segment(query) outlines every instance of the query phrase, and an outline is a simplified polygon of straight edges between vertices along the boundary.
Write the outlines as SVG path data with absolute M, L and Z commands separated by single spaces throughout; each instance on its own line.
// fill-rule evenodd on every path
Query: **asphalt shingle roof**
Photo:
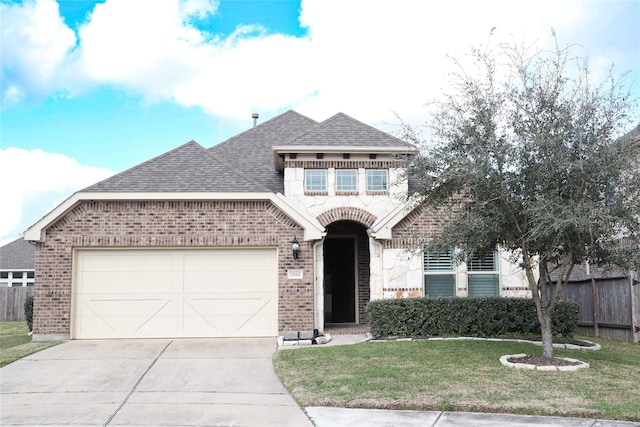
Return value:
M 279 115 L 210 148 L 206 149 L 193 141 L 86 188 L 82 192 L 267 192 L 284 193 L 283 174 L 276 171 L 272 147 L 290 145 L 376 147 L 405 149 L 413 147 L 408 143 L 341 113 L 319 123 L 294 111 L 290 110 Z
M 223 162 L 210 155 L 208 151 L 193 140 L 177 148 L 84 189 L 83 192 L 239 192 L 270 191 L 265 186 L 248 178 Z
M 413 146 L 402 140 L 389 134 L 357 120 L 343 113 L 338 113 L 307 132 L 288 141 L 284 140 L 278 145 L 311 146 L 329 146 L 376 147 L 382 147 L 404 149 L 413 148 Z
M 6 270 L 17 269 L 34 269 L 35 263 L 35 246 L 21 238 L 18 239 L 1 247 L 0 248 L 0 269 Z
M 234 169 L 246 176 L 249 176 L 262 183 L 271 191 L 277 193 L 284 193 L 283 175 L 277 172 L 274 163 L 272 147 L 282 143 L 308 131 L 318 125 L 318 122 L 291 110 L 284 113 L 264 122 L 253 128 L 209 148 L 209 152 L 215 157 L 229 165 L 233 165 Z

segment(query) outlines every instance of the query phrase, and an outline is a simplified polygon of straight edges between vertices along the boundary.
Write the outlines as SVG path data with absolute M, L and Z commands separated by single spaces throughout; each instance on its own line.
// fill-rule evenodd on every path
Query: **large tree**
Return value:
M 629 133 L 637 117 L 636 100 L 632 99 L 623 79 L 614 77 L 610 71 L 602 82 L 594 84 L 587 58 L 572 57 L 572 47 L 550 51 L 533 50 L 513 45 L 501 45 L 494 49 L 472 49 L 472 65 L 459 68 L 445 97 L 433 103 L 435 110 L 429 122 L 430 138 L 426 142 L 411 127 L 405 127 L 405 137 L 421 145 L 422 149 L 408 167 L 410 177 L 416 179 L 420 200 L 443 213 L 443 230 L 432 242 L 433 248 L 461 247 L 463 256 L 485 253 L 498 245 L 511 251 L 524 270 L 536 306 L 541 328 L 544 356 L 553 357 L 551 316 L 575 265 L 587 261 L 593 265 L 637 269 L 640 226 L 640 141 L 637 130 Z

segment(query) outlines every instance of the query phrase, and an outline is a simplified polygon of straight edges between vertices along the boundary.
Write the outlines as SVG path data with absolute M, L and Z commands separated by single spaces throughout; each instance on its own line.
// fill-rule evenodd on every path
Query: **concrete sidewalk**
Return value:
M 272 426 L 311 427 L 312 423 L 282 385 L 274 371 L 272 357 L 276 349 L 276 338 L 259 339 L 218 339 L 70 341 L 19 360 L 0 369 L 0 426 L 31 425 L 110 426 Z
M 629 427 L 640 426 L 639 423 L 579 418 L 547 417 L 520 415 L 450 412 L 428 411 L 407 411 L 372 409 L 357 409 L 314 407 L 306 407 L 306 412 L 317 427 L 477 427 L 528 427 L 532 426 L 545 427 Z

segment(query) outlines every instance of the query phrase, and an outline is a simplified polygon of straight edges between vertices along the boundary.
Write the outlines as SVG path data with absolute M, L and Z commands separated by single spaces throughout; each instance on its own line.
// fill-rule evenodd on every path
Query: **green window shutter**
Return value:
M 497 271 L 497 252 L 493 252 L 488 254 L 481 258 L 476 256 L 472 257 L 469 262 L 468 269 L 470 271 L 486 271 L 490 272 L 493 271 Z
M 424 271 L 430 272 L 445 271 L 454 271 L 454 262 L 453 251 L 445 252 L 431 253 L 424 251 Z
M 468 279 L 468 284 L 469 296 L 473 297 L 480 296 L 495 296 L 499 295 L 498 284 L 499 283 L 498 274 L 469 274 Z
M 435 275 L 425 275 L 425 296 L 435 297 L 455 296 L 455 274 L 437 274 Z

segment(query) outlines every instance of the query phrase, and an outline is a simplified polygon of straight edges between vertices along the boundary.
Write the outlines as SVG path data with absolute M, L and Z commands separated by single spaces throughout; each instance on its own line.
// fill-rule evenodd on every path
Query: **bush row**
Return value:
M 494 297 L 464 298 L 425 298 L 390 299 L 371 301 L 366 308 L 373 337 L 397 336 L 414 337 L 445 336 L 475 336 L 540 335 L 540 327 L 533 299 Z M 578 320 L 578 304 L 571 302 L 559 302 L 554 313 L 552 329 L 554 336 L 572 337 L 576 329 Z

